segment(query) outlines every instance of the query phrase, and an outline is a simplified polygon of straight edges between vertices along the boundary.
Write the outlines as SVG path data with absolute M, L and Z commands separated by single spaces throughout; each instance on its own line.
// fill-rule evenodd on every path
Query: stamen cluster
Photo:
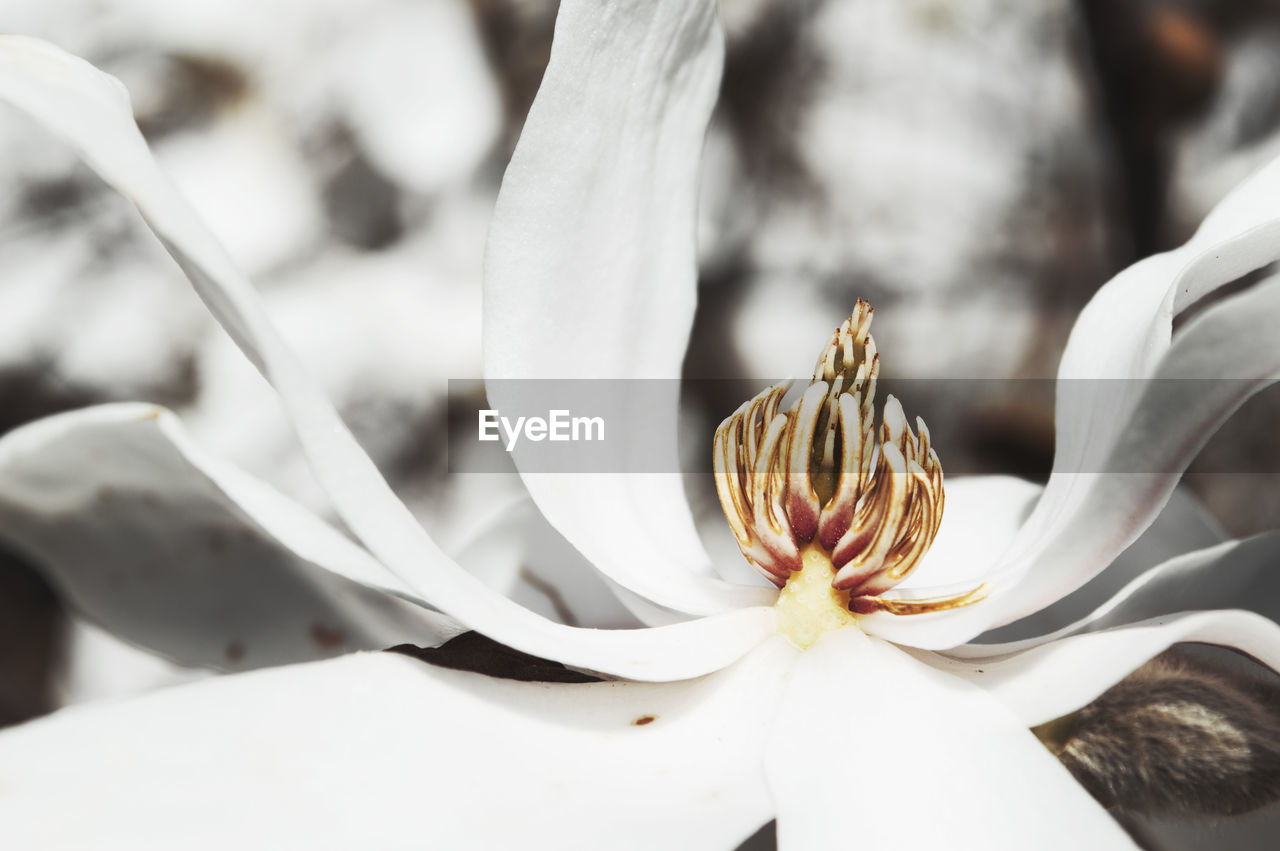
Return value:
M 837 329 L 820 356 L 809 388 L 788 410 L 779 411 L 787 386 L 773 386 L 742 405 L 716 432 L 714 466 L 719 497 L 744 557 L 781 588 L 802 566 L 802 550 L 815 545 L 828 554 L 835 572 L 832 586 L 849 594 L 849 608 L 857 613 L 896 608 L 896 602 L 878 598 L 910 574 L 931 545 L 940 526 L 944 504 L 943 473 L 926 425 L 918 417 L 914 434 L 896 397 L 887 397 L 879 430 L 875 424 L 874 400 L 880 359 L 869 330 L 873 309 L 860 299 L 852 315 Z

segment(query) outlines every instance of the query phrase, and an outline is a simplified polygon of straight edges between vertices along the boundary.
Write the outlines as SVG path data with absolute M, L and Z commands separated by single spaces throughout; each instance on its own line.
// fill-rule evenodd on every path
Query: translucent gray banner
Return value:
M 1027 475 L 1045 474 L 1061 436 L 1054 434 L 1055 403 L 1093 427 L 1078 432 L 1079 442 L 1064 473 L 1155 474 L 1180 472 L 1199 446 L 1206 431 L 1230 413 L 1230 401 L 1245 399 L 1269 383 L 1264 379 L 1228 378 L 1224 379 L 1122 379 L 1059 381 L 1051 379 L 903 379 L 879 381 L 876 396 L 877 417 L 888 394 L 898 396 L 913 427 L 917 416 L 926 422 L 947 473 L 1012 472 Z M 486 383 L 471 378 L 449 381 L 449 472 L 512 472 L 517 458 L 525 473 L 710 473 L 710 447 L 715 427 L 744 401 L 782 380 L 505 380 Z M 1270 387 L 1249 403 L 1251 415 L 1232 438 L 1242 451 L 1216 449 L 1196 464 L 1197 473 L 1280 473 L 1280 452 L 1243 451 L 1243 444 L 1275 446 L 1280 418 L 1280 388 Z M 1096 435 L 1117 427 L 1124 442 L 1120 450 Z M 801 393 L 808 382 L 796 381 L 783 408 Z

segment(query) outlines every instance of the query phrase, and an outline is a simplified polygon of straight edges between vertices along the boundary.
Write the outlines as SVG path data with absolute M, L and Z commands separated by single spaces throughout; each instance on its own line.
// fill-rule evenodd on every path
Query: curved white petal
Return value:
M 1254 612 L 1280 622 L 1280 532 L 1271 532 L 1243 540 L 1225 542 L 1166 560 L 1133 579 L 1104 603 L 1056 631 L 1014 641 L 970 644 L 947 651 L 947 655 L 963 658 L 980 658 L 1019 652 L 1066 636 L 1118 627 L 1180 612 L 1237 609 Z
M 517 452 L 516 461 L 537 504 L 556 528 L 613 581 L 669 609 L 697 615 L 768 602 L 767 590 L 732 585 L 707 575 L 708 557 L 698 540 L 681 482 L 675 441 L 681 367 L 696 300 L 695 220 L 700 152 L 719 83 L 724 47 L 714 0 L 626 0 L 603 7 L 595 0 L 566 0 L 560 7 L 550 62 L 502 184 L 486 253 L 484 313 L 485 370 L 489 399 L 496 409 L 526 412 L 545 392 L 528 379 L 605 379 L 617 382 L 620 403 L 609 406 L 611 427 L 640 426 L 644 452 L 621 471 L 538 473 Z
M 1026 725 L 981 689 L 916 661 L 903 651 L 851 628 L 827 634 L 797 660 L 766 755 L 766 775 L 777 805 L 779 847 L 785 851 L 844 848 L 995 851 L 1028 849 L 1135 848 L 1125 833 L 1027 729 Z
M 1152 386 L 1135 379 L 1170 375 L 1168 364 L 1173 317 L 1215 289 L 1280 258 L 1280 162 L 1278 158 L 1240 185 L 1217 206 L 1190 240 L 1177 250 L 1147 258 L 1120 273 L 1094 296 L 1076 322 L 1058 370 L 1055 466 L 1045 493 L 1003 564 L 1019 574 L 1044 553 L 1053 551 L 1068 527 L 1107 498 L 1095 495 L 1096 476 L 1079 472 L 1100 469 L 1094 460 L 1129 451 L 1135 425 L 1130 419 L 1153 411 Z M 1120 516 L 1133 515 L 1122 530 L 1094 534 L 1113 555 L 1121 550 L 1157 512 L 1172 486 L 1154 481 L 1122 489 L 1141 503 L 1121 506 Z M 1024 615 L 1056 598 L 1051 592 L 1034 586 L 988 611 L 1008 607 L 1000 623 Z M 1198 448 L 1214 416 L 1198 420 L 1194 415 L 1170 424 L 1167 444 L 1184 440 Z M 1093 574 L 1085 570 L 1035 570 L 1035 582 L 1076 587 Z M 1216 373 L 1238 378 L 1267 376 L 1266 356 L 1238 373 Z M 1110 560 L 1093 555 L 1094 573 Z M 1156 469 L 1172 471 L 1177 459 L 1172 457 Z
M 617 586 L 611 584 L 539 514 L 517 477 L 512 478 L 522 494 L 521 512 L 529 516 L 519 527 L 519 537 L 514 543 L 518 554 L 508 596 L 530 609 L 565 624 L 601 629 L 633 629 L 651 624 L 638 618 L 618 599 Z M 505 521 L 498 522 L 496 518 L 484 527 L 483 539 L 493 539 L 497 548 L 511 547 Z M 479 562 L 472 558 L 460 557 L 458 561 L 474 573 Z M 682 617 L 666 620 L 670 623 L 688 620 Z
M 460 621 L 502 643 L 567 664 L 636 679 L 679 679 L 711 672 L 741 656 L 774 630 L 772 611 L 761 608 L 732 612 L 709 620 L 650 631 L 597 632 L 566 627 L 537 616 L 492 591 L 449 559 L 434 543 L 390 488 L 266 316 L 258 296 L 153 160 L 132 119 L 127 94 L 118 81 L 46 42 L 19 36 L 0 36 L 0 101 L 8 101 L 70 143 L 101 177 L 132 200 L 185 272 L 217 319 L 276 389 L 316 475 L 344 521 L 374 555 L 416 593 Z
M 1044 636 L 1089 616 L 1128 586 L 1167 561 L 1221 544 L 1227 538 L 1220 526 L 1193 494 L 1185 488 L 1178 488 L 1154 522 L 1104 570 L 1084 585 L 1044 609 L 981 636 L 977 640 L 984 643 L 997 643 Z M 1243 607 L 1243 600 L 1230 601 L 1218 594 L 1205 599 L 1218 601 L 1202 605 L 1184 605 L 1152 611 L 1153 615 L 1188 609 L 1229 608 Z M 1148 615 L 1142 615 L 1129 620 L 1140 620 Z M 1228 581 L 1224 587 L 1235 587 Z
M 438 668 L 394 654 L 359 654 L 331 661 L 226 677 L 111 705 L 69 710 L 0 735 L 0 818 L 9 847 L 75 849 L 222 849 L 238 847 L 293 849 L 516 848 L 733 848 L 772 816 L 761 767 L 762 751 L 785 671 L 798 652 L 780 637 L 720 674 L 684 683 L 657 685 L 612 682 L 587 684 L 520 683 Z
M 945 484 L 945 510 L 937 536 L 921 563 L 899 587 L 904 589 L 957 584 L 979 580 L 990 568 L 992 556 L 1004 550 L 1012 541 L 1043 490 L 1042 485 L 1011 476 L 973 476 L 947 480 Z
M 1093 379 L 1138 379 L 1152 376 L 1169 347 L 1173 317 L 1216 288 L 1280 258 L 1280 158 L 1246 180 L 1220 203 L 1186 244 L 1176 250 L 1142 260 L 1103 286 L 1081 313 L 1074 327 L 1058 371 L 1059 382 L 1083 380 L 1079 404 L 1057 405 L 1055 472 L 1076 472 L 1080 454 L 1100 444 L 1109 447 L 1122 432 L 1137 398 L 1124 392 L 1112 398 L 1113 405 L 1089 404 L 1088 393 L 1110 394 L 1105 383 Z M 1053 503 L 1066 495 L 1054 488 L 1042 511 L 1051 516 L 1059 510 Z
M 197 451 L 169 412 L 147 405 L 110 405 L 56 416 L 22 427 L 0 439 L 0 536 L 27 551 L 78 609 L 119 637 L 155 650 L 184 665 L 237 669 L 311 660 L 353 649 L 378 649 L 402 642 L 434 644 L 463 629 L 444 617 L 390 596 L 412 594 L 376 561 L 329 526 L 254 479 Z
M 1010 622 L 1057 601 L 1098 574 L 1143 532 L 1164 506 L 1183 471 L 1208 438 L 1245 400 L 1280 376 L 1280 347 L 1274 343 L 1274 324 L 1280 313 L 1280 278 L 1273 278 L 1206 310 L 1183 328 L 1157 369 L 1153 381 L 1142 382 L 1143 391 L 1114 448 L 1108 451 L 1099 472 L 1056 475 L 1060 483 L 1070 478 L 1078 505 L 1049 527 L 1041 526 L 1033 548 L 1027 549 L 1023 536 L 1037 521 L 1034 513 L 1010 552 L 1000 559 L 990 576 L 992 595 L 978 604 L 946 612 L 891 620 L 889 615 L 873 615 L 867 627 L 895 642 L 936 649 L 956 646 L 991 627 Z
M 1280 348 L 1273 335 L 1280 312 L 1280 278 L 1272 278 L 1206 311 L 1182 329 L 1141 394 L 1099 473 L 1077 476 L 1083 496 L 1069 519 L 1041 541 L 1033 568 L 1029 562 L 1001 617 L 1004 621 L 1028 614 L 1074 590 L 1101 570 L 1145 529 L 1162 509 L 1183 472 L 1215 430 L 1248 398 L 1280 376 Z M 1280 252 L 1280 229 L 1274 239 Z
M 1147 258 L 1116 276 L 1097 293 L 1078 318 L 1059 368 L 1054 469 L 1044 493 L 1011 547 L 992 567 L 993 593 L 981 604 L 899 623 L 876 624 L 877 632 L 899 642 L 937 648 L 957 645 L 981 632 L 1035 612 L 1085 583 L 1131 543 L 1159 512 L 1186 464 L 1221 421 L 1276 373 L 1277 347 L 1270 345 L 1275 287 L 1257 287 L 1189 324 L 1170 348 L 1172 317 L 1211 291 L 1280 257 L 1280 160 L 1276 160 L 1246 181 L 1221 202 L 1189 242 L 1177 250 Z M 1204 398 L 1179 399 L 1170 382 L 1144 382 L 1145 378 L 1225 377 L 1258 379 L 1254 386 L 1239 380 L 1217 387 Z M 1145 474 L 1114 475 L 1133 470 L 1156 471 Z
M 95 701 L 125 698 L 184 683 L 197 681 L 216 674 L 212 669 L 182 666 L 154 653 L 119 639 L 109 632 L 79 617 L 70 616 L 64 634 L 64 662 L 55 687 L 56 705 L 60 707 Z
M 1164 616 L 1118 628 L 1069 636 L 1008 655 L 959 659 L 917 650 L 912 654 L 931 665 L 983 687 L 1013 711 L 1028 727 L 1041 724 L 1079 709 L 1158 654 L 1179 642 L 1201 642 L 1237 649 L 1280 672 L 1280 625 L 1254 612 L 1227 610 Z
M 1137 578 L 1105 605 L 1067 629 L 1072 633 L 1104 629 L 1180 611 L 1226 609 L 1241 609 L 1255 612 L 1276 621 L 1280 621 L 1280 532 L 1271 532 L 1240 541 L 1233 541 L 1171 559 L 1153 568 Z

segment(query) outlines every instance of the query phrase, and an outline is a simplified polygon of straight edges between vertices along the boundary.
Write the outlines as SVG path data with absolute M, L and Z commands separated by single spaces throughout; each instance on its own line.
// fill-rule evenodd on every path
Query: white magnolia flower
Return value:
M 1235 598 L 1280 546 L 1277 536 L 1223 544 L 1157 565 L 1103 608 L 1049 638 L 993 648 L 963 643 L 1054 602 L 1102 570 L 1155 519 L 1197 446 L 1246 396 L 1280 373 L 1280 352 L 1270 333 L 1280 286 L 1266 282 L 1209 308 L 1171 335 L 1172 317 L 1221 285 L 1280 257 L 1280 162 L 1270 165 L 1224 201 L 1184 248 L 1140 262 L 1106 285 L 1081 315 L 1061 364 L 1059 379 L 1247 377 L 1254 381 L 1205 381 L 1193 399 L 1180 381 L 1059 382 L 1083 391 L 1059 404 L 1055 473 L 1043 490 L 1001 477 L 949 483 L 946 513 L 933 547 L 902 586 L 873 594 L 906 611 L 918 600 L 983 590 L 920 615 L 876 611 L 813 633 L 807 650 L 780 632 L 775 591 L 719 579 L 698 541 L 675 474 L 526 474 L 525 483 L 544 514 L 656 628 L 588 631 L 548 621 L 498 595 L 443 554 L 397 499 L 271 326 L 252 289 L 150 159 L 121 88 L 86 64 L 40 42 L 10 37 L 0 43 L 0 95 L 71 142 L 103 178 L 131 198 L 229 332 L 275 386 L 317 474 L 360 547 L 283 498 L 190 445 L 171 416 L 148 406 L 104 407 L 35 423 L 0 442 L 0 530 L 50 567 L 73 600 L 117 633 L 187 662 L 302 659 L 324 644 L 367 648 L 472 629 L 525 652 L 615 679 L 583 684 L 518 683 L 435 667 L 379 652 L 210 680 L 119 703 L 73 709 L 0 735 L 0 824 L 13 847 L 222 848 L 237 842 L 263 847 L 731 847 L 776 816 L 782 848 L 1131 848 L 1130 839 L 1027 729 L 1078 709 L 1173 642 L 1200 641 L 1238 648 L 1280 669 L 1280 626 L 1254 611 L 1198 611 Z M 551 64 L 503 186 L 487 253 L 485 353 L 487 377 L 677 378 L 695 301 L 693 224 L 699 149 L 717 87 L 722 51 L 713 1 L 647 0 L 609 4 L 563 2 Z M 773 521 L 751 514 L 741 528 L 760 536 Z M 656 419 L 675 427 L 676 399 Z

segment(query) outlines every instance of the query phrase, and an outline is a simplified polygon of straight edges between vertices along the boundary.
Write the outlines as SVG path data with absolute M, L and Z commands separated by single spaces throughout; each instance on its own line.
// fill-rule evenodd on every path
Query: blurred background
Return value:
M 686 373 L 695 378 L 803 376 L 819 348 L 860 296 L 878 308 L 874 329 L 886 378 L 1051 378 L 1075 315 L 1102 282 L 1140 257 L 1180 244 L 1227 189 L 1280 151 L 1280 1 L 1255 0 L 721 0 L 729 47 L 721 97 L 707 144 L 700 229 L 701 295 Z M 480 375 L 480 275 L 485 232 L 498 185 L 549 54 L 556 0 L 3 0 L 0 30 L 42 36 L 117 75 L 131 91 L 137 120 L 161 161 L 264 294 L 273 317 L 322 380 L 362 443 L 447 549 L 459 544 L 458 521 L 513 489 L 509 477 L 448 474 L 446 380 Z M 148 400 L 176 409 L 197 440 L 306 504 L 325 509 L 270 392 L 213 323 L 135 212 L 58 145 L 7 111 L 0 132 L 0 433 L 51 413 L 111 400 Z M 0 724 L 36 716 L 62 703 L 188 676 L 154 659 L 138 660 L 69 615 L 36 566 L 0 548 Z M 1261 393 L 1204 452 L 1186 480 L 1227 534 L 1237 537 L 1280 525 L 1277 393 Z M 1053 456 L 1052 401 L 1019 394 L 930 424 L 948 472 L 1005 472 L 1043 479 Z M 743 399 L 690 394 L 686 440 L 707 458 L 711 428 Z M 693 480 L 693 503 L 709 530 L 724 527 L 712 491 Z M 526 587 L 527 603 L 556 615 L 557 600 Z

